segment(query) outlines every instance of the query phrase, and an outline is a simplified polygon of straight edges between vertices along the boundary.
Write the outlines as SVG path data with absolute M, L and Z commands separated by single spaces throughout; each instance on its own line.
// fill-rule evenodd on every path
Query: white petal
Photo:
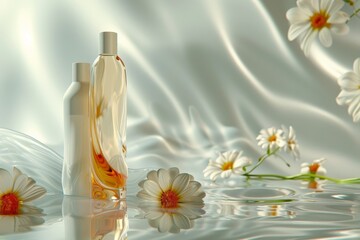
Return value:
M 359 76 L 360 76 L 360 58 L 358 58 L 354 61 L 353 65 L 353 69 L 355 73 Z M 359 81 L 360 83 L 360 78 L 358 79 Z
M 308 32 L 302 37 L 300 48 L 304 51 L 305 56 L 309 56 L 311 46 L 313 42 L 317 35 L 317 33 L 316 31 L 312 31 L 310 28 L 306 31 Z
M 139 187 L 143 188 L 144 186 L 144 182 L 147 180 L 141 180 L 138 184 Z
M 32 185 L 34 186 L 28 190 L 23 191 L 19 197 L 20 198 L 21 198 L 23 202 L 28 202 L 32 201 L 41 197 L 46 193 L 46 189 L 42 187 L 36 185 Z
M 158 228 L 159 227 L 159 223 L 161 218 L 156 218 L 158 219 L 149 219 L 148 222 L 151 227 Z
M 179 176 L 179 169 L 175 167 L 171 168 L 167 171 L 169 171 L 169 175 L 171 180 L 172 183 L 173 181 L 178 174 Z
M 183 174 L 179 174 L 174 180 L 172 187 L 173 190 L 179 194 L 180 194 L 187 188 L 189 184 L 190 178 L 189 174 L 185 173 L 181 173 Z
M 317 170 L 316 174 L 319 175 L 323 175 L 321 176 L 326 175 L 327 172 L 326 169 L 321 166 L 317 169 Z
M 28 178 L 26 175 L 22 174 L 18 176 L 16 177 L 18 178 L 14 179 L 13 191 L 16 192 L 20 193 L 27 189 L 23 189 L 27 186 Z
M 359 120 L 360 110 L 360 96 L 357 97 L 349 104 L 348 113 L 352 115 L 353 117 L 353 121 L 356 122 Z
M 0 169 L 0 178 L 1 182 L 0 187 L 0 194 L 3 194 L 8 192 L 12 190 L 13 180 L 13 179 L 9 172 L 4 169 Z
M 302 10 L 307 12 L 307 14 L 311 15 L 315 10 L 314 8 L 311 0 L 298 0 L 297 3 L 298 7 L 302 9 Z
M 159 224 L 158 228 L 159 232 L 168 232 L 172 225 L 173 225 L 173 221 L 171 217 L 168 213 L 165 213 L 161 218 L 159 222 Z
M 338 79 L 338 83 L 340 87 L 344 90 L 349 91 L 354 91 L 359 90 L 360 82 L 360 75 L 357 74 L 353 72 L 348 72 L 344 74 Z
M 291 24 L 297 23 L 308 22 L 310 16 L 311 16 L 310 14 L 308 15 L 309 12 L 303 11 L 299 8 L 290 8 L 286 13 L 286 17 Z
M 7 234 L 11 234 L 17 231 L 17 228 L 18 226 L 16 222 L 16 217 L 14 216 L 0 216 L 0 223 L 1 221 L 0 228 L 0 233 L 3 235 Z M 27 219 L 26 217 L 25 219 Z
M 330 8 L 332 4 L 332 1 L 324 0 L 320 0 L 320 9 L 324 11 L 325 12 L 329 12 Z
M 349 19 L 349 15 L 346 13 L 341 11 L 336 13 L 335 14 L 330 16 L 328 20 L 329 23 L 333 25 L 336 24 L 343 25 L 347 24 L 346 23 Z
M 159 169 L 157 174 L 158 176 L 158 181 L 160 188 L 161 186 L 162 191 L 166 191 L 170 189 L 171 185 L 171 183 L 169 171 L 168 171 L 164 169 Z
M 344 2 L 339 0 L 334 0 L 332 5 L 328 12 L 329 15 L 331 16 L 335 14 L 337 12 L 344 6 Z
M 308 167 L 306 168 L 301 168 L 301 169 L 300 173 L 303 174 L 308 174 L 309 172 L 309 168 Z
M 312 0 L 311 3 L 313 8 L 316 12 L 320 12 L 321 8 L 320 7 L 320 1 L 322 0 L 318 1 L 320 0 Z M 326 1 L 328 0 L 324 0 Z
M 348 33 L 349 31 L 349 26 L 346 24 L 337 24 L 335 25 L 336 24 L 332 25 L 331 30 L 333 32 L 339 35 L 344 35 Z
M 158 199 L 159 198 L 155 198 L 155 197 L 148 194 L 145 190 L 141 190 L 141 191 L 137 193 L 137 197 L 141 198 L 145 200 L 153 201 L 157 201 Z
M 224 178 L 229 178 L 231 175 L 232 171 L 230 170 L 225 170 L 227 171 L 223 171 L 221 174 L 221 177 Z
M 336 99 L 337 103 L 340 105 L 350 104 L 352 102 L 360 95 L 360 89 L 356 91 L 353 91 L 349 92 L 344 90 L 340 92 L 340 93 Z
M 301 168 L 306 168 L 310 166 L 310 164 L 308 163 L 302 163 L 301 166 Z
M 317 159 L 312 162 L 314 163 L 321 164 L 327 159 L 323 158 L 319 158 L 321 159 Z
M 238 159 L 234 162 L 233 168 L 234 166 L 234 168 L 238 168 L 241 167 L 239 168 L 245 167 L 251 165 L 252 161 L 247 157 L 242 157 Z
M 360 120 L 360 111 L 356 112 L 355 114 L 355 112 L 352 114 L 353 118 L 354 123 L 355 122 L 359 122 Z
M 147 174 L 147 178 L 150 180 L 155 181 L 153 182 L 158 182 L 157 171 L 153 170 L 151 171 Z
M 147 180 L 144 184 L 144 189 L 147 193 L 156 198 L 159 198 L 161 193 L 162 193 L 162 191 L 160 187 L 156 182 L 149 180 Z
M 150 211 L 145 214 L 144 216 L 148 219 L 153 220 L 158 219 L 162 217 L 164 213 L 160 212 L 162 211 L 157 211 L 153 210 L 155 211 Z
M 328 28 L 325 27 L 321 29 L 319 33 L 319 38 L 321 43 L 326 47 L 330 47 L 332 44 L 332 39 L 330 31 Z
M 181 229 L 187 229 L 191 228 L 190 219 L 185 216 L 181 214 L 174 214 L 173 217 L 174 224 L 180 228 Z
M 236 167 L 238 168 L 233 168 L 232 171 L 235 175 L 240 175 L 244 173 L 244 171 L 242 167 Z
M 219 171 L 214 171 L 214 172 L 209 175 L 211 176 L 209 176 L 212 181 L 215 181 L 222 172 L 221 170 L 217 170 Z
M 184 201 L 186 201 L 187 198 L 193 196 L 194 193 L 198 191 L 201 186 L 201 184 L 200 183 L 195 181 L 191 181 L 188 186 L 181 194 L 181 199 Z
M 19 168 L 14 167 L 13 170 L 13 179 L 15 179 L 19 176 L 24 174 L 18 169 Z
M 203 174 L 204 172 L 204 177 L 207 177 L 213 173 L 213 172 L 218 171 L 221 169 L 216 167 L 210 166 L 208 166 L 204 169 Z
M 227 160 L 229 156 L 229 152 L 220 152 L 218 158 L 216 160 L 216 166 L 219 166 L 217 165 L 222 166 L 223 164 L 223 163 L 227 162 Z
M 180 228 L 175 224 L 173 224 L 169 230 L 169 233 L 174 233 L 175 234 L 180 232 Z

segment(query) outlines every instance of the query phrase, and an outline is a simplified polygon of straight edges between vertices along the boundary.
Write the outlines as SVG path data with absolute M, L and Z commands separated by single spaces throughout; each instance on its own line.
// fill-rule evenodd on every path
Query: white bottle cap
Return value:
M 90 64 L 88 63 L 73 63 L 72 68 L 73 74 L 72 81 L 75 82 L 85 82 L 89 83 L 90 81 Z
M 101 32 L 99 35 L 99 54 L 108 55 L 116 55 L 117 53 L 117 33 L 113 32 Z

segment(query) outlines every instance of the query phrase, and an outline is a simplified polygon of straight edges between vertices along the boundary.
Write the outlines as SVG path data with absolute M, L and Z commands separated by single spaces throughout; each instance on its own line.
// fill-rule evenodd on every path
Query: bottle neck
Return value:
M 116 52 L 115 54 L 105 53 L 99 53 L 99 56 L 115 56 L 113 57 L 117 56 Z

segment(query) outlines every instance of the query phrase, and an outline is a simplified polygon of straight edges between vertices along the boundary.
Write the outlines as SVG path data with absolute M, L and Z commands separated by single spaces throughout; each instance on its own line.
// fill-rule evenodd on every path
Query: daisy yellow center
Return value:
M 233 162 L 229 161 L 230 162 L 225 162 L 222 166 L 222 170 L 224 171 L 233 169 Z
M 20 202 L 18 196 L 14 193 L 9 193 L 2 196 L 1 195 L 0 202 L 0 214 L 3 215 L 15 215 L 19 213 Z
M 320 166 L 318 163 L 314 163 L 309 166 L 309 170 L 311 174 L 316 174 L 317 171 Z
M 168 190 L 164 192 L 163 192 L 160 199 L 162 208 L 174 208 L 178 207 L 179 199 L 179 197 L 177 193 L 172 190 Z
M 318 13 L 314 13 L 314 15 L 310 17 L 310 19 L 311 25 L 313 29 L 317 29 L 318 30 L 323 28 L 324 27 L 330 27 L 331 25 L 331 24 L 327 22 L 329 17 L 325 12 L 316 12 Z
M 275 142 L 277 138 L 276 135 L 272 135 L 268 137 L 268 141 L 271 142 Z

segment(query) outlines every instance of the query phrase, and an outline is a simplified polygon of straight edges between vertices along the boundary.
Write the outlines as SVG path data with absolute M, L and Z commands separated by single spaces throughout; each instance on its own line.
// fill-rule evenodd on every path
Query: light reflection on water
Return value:
M 0 159 L 8 168 L 15 164 L 18 168 L 38 181 L 50 191 L 44 198 L 34 202 L 35 206 L 43 210 L 38 218 L 34 220 L 32 225 L 25 221 L 22 228 L 6 229 L 0 233 L 0 239 L 38 239 L 44 236 L 54 235 L 54 239 L 75 239 L 79 238 L 96 239 L 106 235 L 108 239 L 121 239 L 116 237 L 127 235 L 128 239 L 263 239 L 286 239 L 290 237 L 298 239 L 334 238 L 355 239 L 360 236 L 358 225 L 360 218 L 360 185 L 338 185 L 322 181 L 316 184 L 302 181 L 275 181 L 255 180 L 245 181 L 245 178 L 232 178 L 228 180 L 220 180 L 214 183 L 208 180 L 202 180 L 203 188 L 207 195 L 204 208 L 192 209 L 177 212 L 161 211 L 150 206 L 142 206 L 135 194 L 139 191 L 138 182 L 146 177 L 148 169 L 129 169 L 127 209 L 100 205 L 90 200 L 65 197 L 58 193 L 61 188 L 60 173 L 58 169 L 61 165 L 61 157 L 55 154 L 44 145 L 25 135 L 6 130 L 1 130 L 0 142 L 7 149 L 0 152 Z M 46 164 L 46 169 L 43 165 L 35 170 L 30 167 L 35 164 L 35 166 Z M 29 232 L 16 234 L 17 230 Z M 47 181 L 47 176 L 51 176 L 51 181 Z M 5 217 L 1 217 L 0 221 L 4 221 Z
M 56 189 L 60 187 L 60 174 L 58 170 L 60 158 L 44 145 L 24 135 L 2 129 L 2 144 L 12 153 L 10 159 L 4 150 L 0 152 L 0 157 L 3 165 L 15 165 L 36 180 L 41 179 L 44 186 L 51 191 L 43 198 L 34 202 L 35 207 L 43 210 L 38 218 L 34 219 L 31 225 L 29 221 L 17 222 L 24 225 L 13 229 L 0 227 L 0 239 L 37 239 L 44 236 L 54 235 L 54 239 L 76 239 L 80 236 L 90 239 L 97 239 L 90 236 L 108 235 L 106 239 L 117 239 L 127 233 L 128 239 L 286 239 L 290 237 L 297 239 L 338 238 L 352 239 L 360 236 L 358 225 L 360 218 L 360 185 L 338 185 L 326 182 L 317 184 L 301 181 L 266 181 L 254 180 L 246 181 L 242 177 L 225 180 L 220 180 L 215 183 L 207 180 L 202 180 L 203 187 L 206 195 L 204 208 L 188 209 L 184 212 L 159 211 L 151 206 L 145 206 L 136 198 L 136 194 L 139 190 L 138 182 L 146 177 L 148 169 L 130 169 L 128 185 L 127 209 L 109 206 L 103 206 L 88 200 L 64 197 Z M 29 166 L 41 163 L 45 158 L 47 162 L 46 168 L 40 167 L 35 171 Z M 9 218 L 1 217 L 0 222 L 9 220 Z M 52 176 L 51 181 L 46 181 L 48 176 Z M 23 156 L 28 157 L 26 162 Z M 169 224 L 163 225 L 167 220 Z

